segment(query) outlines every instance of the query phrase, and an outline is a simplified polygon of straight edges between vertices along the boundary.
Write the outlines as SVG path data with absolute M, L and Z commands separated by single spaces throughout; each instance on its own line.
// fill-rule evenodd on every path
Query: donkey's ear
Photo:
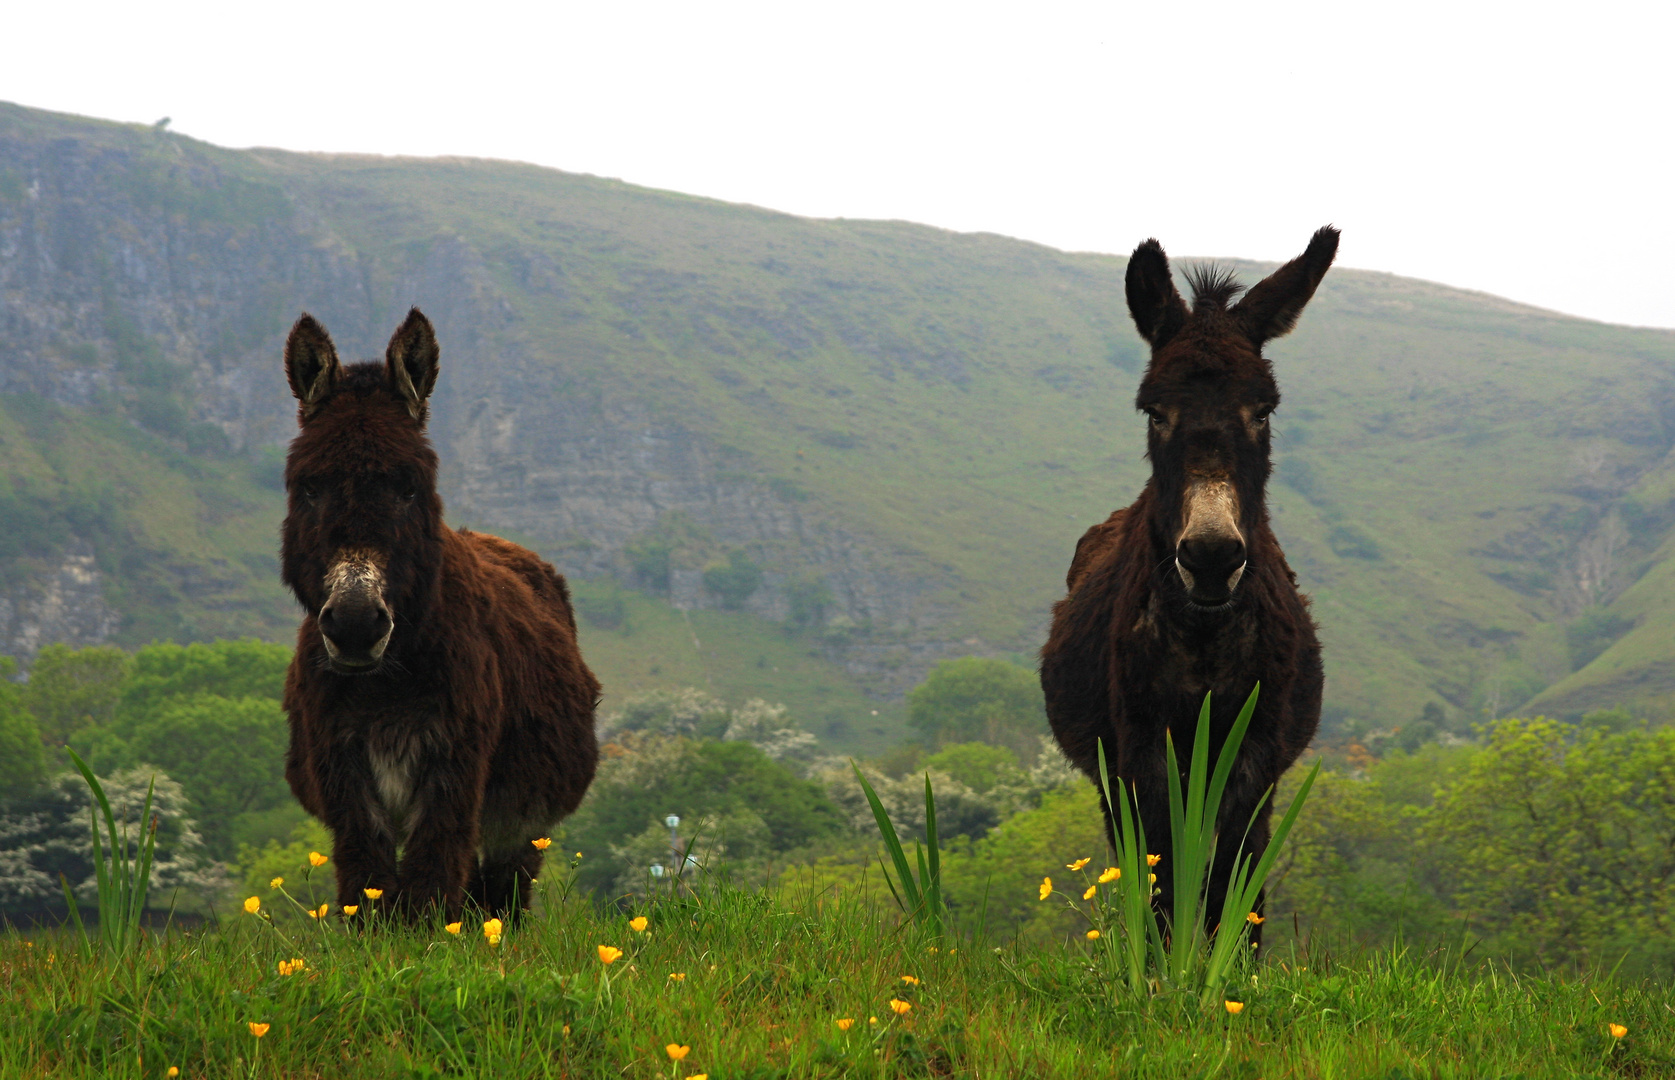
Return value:
M 1167 258 L 1162 247 L 1156 239 L 1148 239 L 1134 250 L 1127 267 L 1125 285 L 1130 313 L 1141 336 L 1155 348 L 1160 348 L 1179 331 L 1186 321 L 1188 313 L 1186 306 L 1175 286 Z
M 1332 226 L 1325 226 L 1315 233 L 1303 254 L 1287 263 L 1251 289 L 1231 312 L 1258 346 L 1269 340 L 1289 333 L 1335 258 L 1341 232 Z
M 426 401 L 434 388 L 439 370 L 439 348 L 431 323 L 415 306 L 410 311 L 405 321 L 393 334 L 386 349 L 386 371 L 391 384 L 403 398 L 411 415 L 422 423 L 427 415 Z
M 285 363 L 287 378 L 293 392 L 301 404 L 305 416 L 311 414 L 335 386 L 340 368 L 334 345 L 324 327 L 309 314 L 304 313 L 291 328 L 285 347 Z

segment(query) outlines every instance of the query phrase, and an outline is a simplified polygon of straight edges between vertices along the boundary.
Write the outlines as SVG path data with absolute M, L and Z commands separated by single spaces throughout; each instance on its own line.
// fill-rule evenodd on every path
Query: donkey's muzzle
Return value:
M 352 670 L 368 668 L 378 663 L 382 656 L 393 628 L 393 620 L 387 607 L 375 593 L 365 590 L 346 597 L 334 597 L 321 610 L 318 623 L 332 666 L 339 670 Z
M 1187 536 L 1179 542 L 1176 555 L 1177 568 L 1193 602 L 1201 605 L 1212 606 L 1226 603 L 1243 574 L 1246 562 L 1246 548 L 1240 536 L 1212 533 L 1207 535 Z

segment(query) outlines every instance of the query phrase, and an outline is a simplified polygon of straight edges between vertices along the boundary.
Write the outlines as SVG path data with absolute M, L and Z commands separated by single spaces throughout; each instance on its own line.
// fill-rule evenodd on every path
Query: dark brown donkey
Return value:
M 1316 232 L 1304 254 L 1283 266 L 1233 304 L 1241 290 L 1226 273 L 1202 269 L 1189 276 L 1195 294 L 1190 312 L 1175 287 L 1165 253 L 1154 239 L 1137 247 L 1127 267 L 1126 292 L 1131 315 L 1153 352 L 1135 403 L 1149 418 L 1148 453 L 1153 475 L 1135 502 L 1088 531 L 1079 542 L 1042 656 L 1041 675 L 1051 727 L 1069 759 L 1098 782 L 1097 742 L 1102 739 L 1113 781 L 1134 785 L 1149 847 L 1165 857 L 1157 869 L 1161 902 L 1173 897 L 1165 741 L 1172 730 L 1180 763 L 1189 762 L 1199 708 L 1206 692 L 1213 692 L 1211 762 L 1252 687 L 1261 682 L 1260 699 L 1225 794 L 1218 825 L 1221 837 L 1205 907 L 1212 922 L 1222 907 L 1235 850 L 1258 801 L 1307 747 L 1318 726 L 1323 672 L 1314 624 L 1269 524 L 1264 499 L 1270 464 L 1269 418 L 1281 399 L 1263 344 L 1290 331 L 1335 257 L 1339 232 L 1329 226 Z M 1250 830 L 1249 849 L 1264 851 L 1269 837 L 1269 803 Z
M 326 330 L 305 313 L 292 329 L 285 347 L 285 370 L 300 407 L 300 433 L 291 444 L 285 476 L 289 502 L 282 543 L 282 577 L 306 609 L 285 691 L 291 738 L 285 775 L 301 804 L 333 831 L 339 902 L 368 914 L 377 903 L 413 918 L 433 909 L 456 919 L 467 896 L 488 913 L 516 916 L 525 907 L 543 855 L 530 843 L 578 805 L 593 776 L 598 755 L 593 716 L 600 686 L 580 657 L 568 591 L 563 578 L 531 551 L 492 536 L 446 528 L 436 486 L 438 461 L 426 435 L 427 399 L 438 377 L 439 350 L 430 322 L 415 308 L 389 341 L 385 360 L 341 366 Z M 369 900 L 365 889 L 382 890 L 382 900 Z

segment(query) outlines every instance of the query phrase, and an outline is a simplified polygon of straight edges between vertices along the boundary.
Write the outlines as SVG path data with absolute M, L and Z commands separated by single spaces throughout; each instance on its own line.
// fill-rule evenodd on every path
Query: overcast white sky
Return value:
M 1345 229 L 1340 263 L 1442 281 L 1600 320 L 1675 327 L 1668 268 L 1675 263 L 1675 124 L 1675 5 L 1664 3 L 1291 2 L 919 4 L 905 2 L 647 3 L 203 3 L 63 2 L 7 5 L 0 100 L 142 123 L 168 115 L 177 131 L 228 146 L 509 158 L 810 215 L 902 219 L 1022 237 L 1069 249 L 1125 253 L 1153 234 L 1174 254 L 1284 259 L 1300 251 L 1314 228 L 1330 221 Z

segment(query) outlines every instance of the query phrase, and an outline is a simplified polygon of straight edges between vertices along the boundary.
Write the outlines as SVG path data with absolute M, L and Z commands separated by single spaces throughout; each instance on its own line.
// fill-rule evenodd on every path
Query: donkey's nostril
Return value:
M 1194 576 L 1214 580 L 1227 577 L 1245 563 L 1245 546 L 1239 536 L 1213 535 L 1183 538 L 1177 546 L 1177 560 Z

